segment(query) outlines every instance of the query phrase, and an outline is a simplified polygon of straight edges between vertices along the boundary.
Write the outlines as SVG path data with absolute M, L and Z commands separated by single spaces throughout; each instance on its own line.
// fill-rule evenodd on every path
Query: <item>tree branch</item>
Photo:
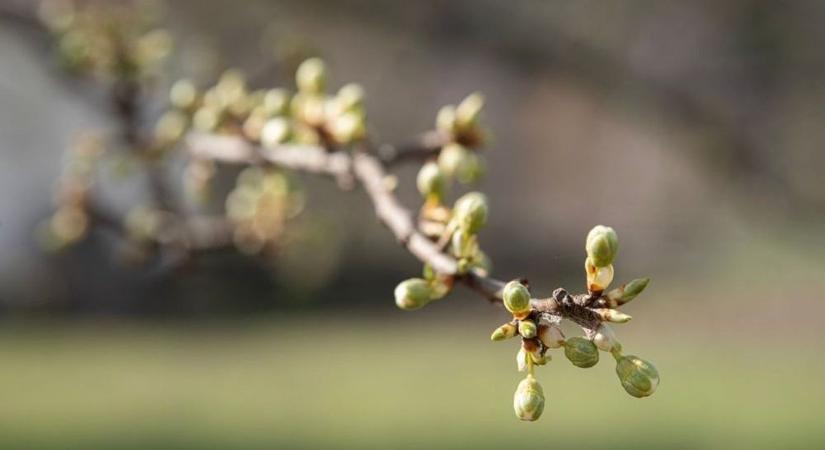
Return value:
M 377 217 L 390 231 L 399 243 L 423 263 L 429 264 L 439 274 L 452 277 L 491 301 L 500 303 L 505 282 L 485 275 L 477 271 L 459 273 L 457 260 L 442 251 L 438 245 L 417 230 L 412 213 L 401 204 L 386 181 L 388 174 L 381 160 L 367 151 L 368 147 L 352 153 L 343 151 L 331 152 L 321 146 L 286 145 L 270 148 L 260 148 L 237 136 L 192 133 L 187 136 L 185 145 L 191 156 L 233 164 L 252 164 L 267 163 L 293 170 L 338 178 L 351 172 L 372 201 Z M 590 296 L 586 294 L 571 296 L 562 289 L 557 289 L 553 297 L 542 299 L 533 299 L 533 308 L 540 313 L 568 319 L 578 324 L 587 331 L 595 329 L 602 320 L 596 311 L 586 305 L 583 299 Z M 417 148 L 427 148 L 423 144 Z

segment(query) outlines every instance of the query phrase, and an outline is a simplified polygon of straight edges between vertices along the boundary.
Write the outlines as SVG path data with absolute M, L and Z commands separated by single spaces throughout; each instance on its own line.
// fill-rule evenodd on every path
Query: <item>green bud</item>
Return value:
M 163 114 L 156 124 L 155 131 L 155 138 L 163 144 L 170 144 L 179 140 L 186 131 L 188 124 L 188 117 L 179 111 L 175 110 L 170 110 Z
M 540 325 L 538 328 L 538 336 L 544 345 L 549 348 L 559 348 L 563 346 L 565 339 L 565 337 L 560 328 L 554 324 L 548 325 Z
M 588 256 L 596 267 L 604 267 L 611 264 L 615 257 L 618 249 L 618 240 L 616 232 L 612 228 L 601 225 L 598 225 L 591 230 L 588 235 L 586 241 L 586 251 Z
M 300 91 L 309 93 L 318 94 L 324 91 L 326 83 L 326 64 L 319 58 L 310 58 L 300 64 L 296 72 L 296 83 Z
M 517 280 L 514 280 L 509 282 L 504 286 L 502 294 L 504 304 L 506 309 L 513 314 L 525 314 L 531 310 L 530 302 L 531 298 L 530 294 L 526 287 Z
M 439 154 L 438 161 L 439 165 L 447 176 L 453 177 L 460 169 L 462 165 L 466 164 L 466 160 L 469 158 L 470 152 L 467 148 L 460 144 L 456 143 L 449 143 L 443 147 Z
M 470 153 L 469 156 L 465 162 L 459 169 L 456 174 L 456 177 L 459 182 L 463 184 L 470 184 L 475 183 L 481 179 L 484 175 L 486 170 L 485 163 L 485 159 L 480 155 L 476 153 Z
M 268 120 L 264 125 L 260 133 L 261 144 L 267 148 L 275 148 L 284 143 L 290 138 L 291 128 L 288 120 L 282 117 L 276 117 Z
M 268 116 L 283 115 L 288 111 L 290 98 L 288 93 L 285 89 L 276 88 L 267 90 L 263 98 L 262 105 L 263 110 Z
M 537 333 L 537 329 L 536 325 L 533 321 L 527 320 L 520 320 L 518 326 L 518 331 L 521 336 L 528 339 L 535 337 Z
M 417 187 L 422 196 L 429 200 L 430 199 L 436 200 L 440 202 L 445 193 L 446 187 L 446 181 L 437 164 L 431 161 L 424 164 L 419 171 L 417 178 Z
M 341 88 L 338 92 L 335 98 L 336 105 L 339 112 L 358 111 L 363 110 L 365 93 L 361 85 L 354 83 L 349 83 Z
M 443 107 L 438 111 L 436 119 L 436 128 L 438 131 L 452 135 L 455 131 L 456 125 L 456 113 L 454 105 L 448 105 Z
M 431 300 L 432 292 L 430 285 L 427 281 L 419 278 L 411 278 L 399 283 L 394 292 L 396 304 L 399 308 L 406 310 L 413 310 L 421 308 Z
M 572 364 L 581 368 L 588 368 L 597 364 L 599 360 L 599 354 L 596 345 L 590 340 L 580 337 L 567 338 L 564 345 L 565 349 L 565 355 Z
M 472 234 L 476 234 L 487 223 L 488 209 L 486 197 L 482 194 L 477 192 L 471 192 L 464 195 L 457 200 L 454 207 L 454 217 L 459 227 Z
M 362 139 L 366 133 L 366 128 L 363 113 L 356 111 L 348 111 L 336 117 L 331 124 L 330 131 L 336 141 L 342 144 L 347 144 Z
M 197 89 L 192 81 L 187 79 L 182 79 L 175 82 L 170 89 L 170 103 L 176 108 L 183 110 L 187 110 L 193 107 L 197 99 Z
M 210 106 L 201 106 L 195 113 L 193 119 L 193 126 L 200 131 L 209 132 L 214 131 L 220 123 L 222 114 L 221 110 L 218 108 Z
M 451 238 L 451 246 L 454 257 L 466 257 L 471 258 L 477 255 L 479 251 L 478 241 L 476 235 L 471 234 L 462 229 L 458 229 L 453 234 Z
M 594 336 L 593 341 L 598 349 L 606 352 L 621 351 L 621 345 L 618 341 L 611 327 L 606 324 L 601 324 L 597 329 Z
M 522 420 L 527 421 L 536 421 L 541 415 L 544 408 L 545 399 L 542 387 L 538 382 L 533 375 L 529 375 L 520 382 L 514 396 L 514 410 L 517 417 Z
M 656 369 L 651 363 L 633 355 L 620 357 L 617 361 L 616 372 L 621 382 L 624 389 L 631 395 L 638 398 L 646 397 L 654 393 L 659 383 L 659 375 Z
M 642 278 L 640 279 L 635 279 L 618 288 L 611 290 L 607 295 L 608 299 L 615 303 L 618 306 L 629 302 L 634 299 L 646 288 L 650 281 L 650 278 Z
M 507 339 L 515 336 L 517 331 L 516 326 L 510 323 L 508 323 L 499 327 L 492 333 L 491 338 L 492 341 L 499 341 Z
M 587 284 L 589 292 L 601 292 L 609 286 L 614 277 L 614 269 L 611 263 L 603 267 L 597 267 L 589 256 L 585 262 L 585 268 L 587 275 Z
M 477 92 L 475 92 L 468 96 L 457 106 L 455 114 L 457 128 L 464 129 L 470 128 L 477 125 L 479 115 L 484 104 L 484 96 Z
M 592 310 L 604 321 L 615 323 L 624 323 L 629 322 L 633 317 L 629 315 L 614 309 L 606 308 L 597 308 Z

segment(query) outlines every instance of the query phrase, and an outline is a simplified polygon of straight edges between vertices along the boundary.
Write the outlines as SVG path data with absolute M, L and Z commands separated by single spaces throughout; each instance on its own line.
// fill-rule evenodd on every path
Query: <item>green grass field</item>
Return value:
M 538 373 L 549 399 L 544 416 L 538 423 L 521 423 L 512 415 L 511 397 L 520 376 L 514 369 L 515 342 L 489 343 L 484 325 L 458 327 L 400 314 L 377 320 L 329 317 L 334 324 L 315 331 L 298 316 L 283 320 L 204 325 L 72 324 L 5 325 L 0 333 L 0 448 L 74 449 L 231 448 L 660 448 L 822 448 L 825 444 L 822 410 L 825 364 L 816 357 L 816 343 L 762 347 L 714 344 L 713 340 L 677 345 L 678 335 L 645 344 L 639 336 L 630 336 L 633 350 L 657 363 L 663 378 L 657 394 L 641 401 L 625 394 L 615 378 L 613 361 L 606 357 L 592 370 L 575 369 L 560 354 Z

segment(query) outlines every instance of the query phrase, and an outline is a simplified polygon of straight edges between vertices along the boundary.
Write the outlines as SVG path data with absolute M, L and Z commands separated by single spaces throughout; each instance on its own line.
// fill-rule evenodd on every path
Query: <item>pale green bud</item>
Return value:
M 531 297 L 529 292 L 526 287 L 517 280 L 514 280 L 509 282 L 504 286 L 502 294 L 503 300 L 505 307 L 509 312 L 520 315 L 528 313 L 531 309 L 530 301 Z
M 588 234 L 586 241 L 586 251 L 588 256 L 596 267 L 603 267 L 611 264 L 615 257 L 618 249 L 618 240 L 616 232 L 610 227 L 600 225 L 596 225 Z
M 621 345 L 618 341 L 611 327 L 606 324 L 601 324 L 596 330 L 593 340 L 593 342 L 599 350 L 607 352 L 620 351 L 621 349 Z
M 324 98 L 320 95 L 303 92 L 300 92 L 291 99 L 290 108 L 294 117 L 312 126 L 320 126 L 324 123 L 326 114 L 325 112 L 326 106 Z
M 300 64 L 296 72 L 296 83 L 300 91 L 309 93 L 318 94 L 323 92 L 325 88 L 327 73 L 326 64 L 319 58 L 310 58 Z
M 469 233 L 462 229 L 458 229 L 453 234 L 451 238 L 451 246 L 454 256 L 472 258 L 477 255 L 480 251 L 477 238 L 475 235 Z
M 598 308 L 593 310 L 600 318 L 604 321 L 615 323 L 624 323 L 629 322 L 633 317 L 629 315 L 614 309 L 606 308 Z
M 541 415 L 544 408 L 545 399 L 543 389 L 533 375 L 529 375 L 520 382 L 514 396 L 514 410 L 517 417 L 522 420 L 527 421 L 536 421 Z
M 486 170 L 485 163 L 485 159 L 480 155 L 474 152 L 469 154 L 468 158 L 456 173 L 456 177 L 459 182 L 463 184 L 470 184 L 475 183 L 481 179 L 484 175 Z
M 507 339 L 515 336 L 517 331 L 516 326 L 510 323 L 508 323 L 499 327 L 492 333 L 491 338 L 492 341 L 499 341 Z
M 170 144 L 179 140 L 186 131 L 188 124 L 188 117 L 179 111 L 175 110 L 170 110 L 163 114 L 156 124 L 155 131 L 155 138 L 163 144 Z
M 599 353 L 595 344 L 591 341 L 581 337 L 573 337 L 567 339 L 564 344 L 564 352 L 566 357 L 574 365 L 581 368 L 588 368 L 597 364 L 599 360 Z
M 363 110 L 365 93 L 361 85 L 354 83 L 349 83 L 342 87 L 338 92 L 335 98 L 336 105 L 339 112 L 358 111 Z
M 396 304 L 399 308 L 406 310 L 413 310 L 421 308 L 431 300 L 432 292 L 430 285 L 427 281 L 419 278 L 411 278 L 398 284 L 394 292 Z
M 537 329 L 536 325 L 533 321 L 527 320 L 520 320 L 518 326 L 518 330 L 520 335 L 525 338 L 531 338 L 535 337 L 537 333 Z
M 348 111 L 336 117 L 331 124 L 330 131 L 336 141 L 342 144 L 347 144 L 362 139 L 366 133 L 366 127 L 363 113 L 358 111 Z
M 422 196 L 428 199 L 433 199 L 439 201 L 443 198 L 446 188 L 446 181 L 438 165 L 431 161 L 424 164 L 419 171 L 417 178 L 417 187 Z
M 449 143 L 443 147 L 439 154 L 438 161 L 439 165 L 447 176 L 454 176 L 466 162 L 470 155 L 470 151 L 462 145 L 457 143 Z
M 266 91 L 263 98 L 262 105 L 263 110 L 268 116 L 283 115 L 288 111 L 290 98 L 288 92 L 284 89 L 277 88 Z
M 476 91 L 464 99 L 456 108 L 455 117 L 457 127 L 461 129 L 466 129 L 477 125 L 479 115 L 484 104 L 484 96 Z
M 601 292 L 609 286 L 614 277 L 614 269 L 612 265 L 608 265 L 603 267 L 598 267 L 593 264 L 592 260 L 589 256 L 585 262 L 585 267 L 587 275 L 587 284 L 589 292 Z
M 530 355 L 522 346 L 517 353 L 516 357 L 517 369 L 519 372 L 523 372 L 527 370 L 529 366 L 530 362 Z
M 482 194 L 477 192 L 471 192 L 464 195 L 457 200 L 454 207 L 455 218 L 459 227 L 472 234 L 476 234 L 487 223 L 488 209 L 486 197 Z
M 617 361 L 616 372 L 621 382 L 624 389 L 631 395 L 638 398 L 646 397 L 654 393 L 659 383 L 659 374 L 655 367 L 651 363 L 636 356 L 630 355 L 621 357 Z
M 206 105 L 199 108 L 195 113 L 193 119 L 193 126 L 200 131 L 209 132 L 214 131 L 220 123 L 222 114 L 221 109 Z
M 438 131 L 452 135 L 455 131 L 456 125 L 456 113 L 454 105 L 448 105 L 443 107 L 438 111 L 436 119 L 436 128 Z
M 260 133 L 261 144 L 267 148 L 275 148 L 287 141 L 290 137 L 291 132 L 291 128 L 288 120 L 282 117 L 276 117 L 268 120 L 264 125 Z
M 563 346 L 565 339 L 565 337 L 560 328 L 554 324 L 548 325 L 540 325 L 538 328 L 538 334 L 540 339 L 545 346 L 549 348 L 559 348 Z
M 650 278 L 643 278 L 639 279 L 635 279 L 620 287 L 612 290 L 607 294 L 608 298 L 618 306 L 629 302 L 634 299 L 646 288 L 650 281 Z
M 192 81 L 187 79 L 182 79 L 175 82 L 170 89 L 170 103 L 176 108 L 183 110 L 187 110 L 193 107 L 197 99 L 197 89 Z

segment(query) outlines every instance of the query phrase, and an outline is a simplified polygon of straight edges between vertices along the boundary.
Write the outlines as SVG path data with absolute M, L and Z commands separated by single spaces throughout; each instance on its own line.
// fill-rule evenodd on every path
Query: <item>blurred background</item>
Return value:
M 162 111 L 168 86 L 181 76 L 211 84 L 227 66 L 242 69 L 257 87 L 290 86 L 295 63 L 307 55 L 321 55 L 330 63 L 334 88 L 353 80 L 365 86 L 370 130 L 379 142 L 402 143 L 433 126 L 436 110 L 478 89 L 488 97 L 483 119 L 495 138 L 485 150 L 489 169 L 479 188 L 489 195 L 492 216 L 480 239 L 499 279 L 529 277 L 533 291 L 547 296 L 557 286 L 583 291 L 584 236 L 595 223 L 614 226 L 622 242 L 616 265 L 616 283 L 643 276 L 654 279 L 647 291 L 625 309 L 635 320 L 615 328 L 627 351 L 655 362 L 663 378 L 657 394 L 641 401 L 623 393 L 608 357 L 590 371 L 573 368 L 560 354 L 537 374 L 549 399 L 543 418 L 535 424 L 521 423 L 512 414 L 512 394 L 520 378 L 514 367 L 515 343 L 489 343 L 488 334 L 506 318 L 501 310 L 460 288 L 446 300 L 412 314 L 395 308 L 393 286 L 421 269 L 376 220 L 363 193 L 340 193 L 333 181 L 302 176 L 308 207 L 295 226 L 316 237 L 264 261 L 230 252 L 209 254 L 184 270 L 167 271 L 150 264 L 135 268 L 120 264 L 113 236 L 98 231 L 58 254 L 41 250 L 34 229 L 52 212 L 52 195 L 69 141 L 85 130 L 107 131 L 114 121 L 94 84 L 65 80 L 43 35 L 27 20 L 36 4 L 22 0 L 0 2 L 0 441 L 1 448 L 504 448 L 822 448 L 825 363 L 819 358 L 825 337 L 825 176 L 825 52 L 825 3 L 813 1 L 468 1 L 384 2 L 375 0 L 177 1 L 163 5 L 162 22 L 177 43 L 147 111 L 147 124 Z M 143 180 L 104 176 L 97 187 L 106 200 L 124 212 L 142 200 Z M 414 166 L 399 169 L 401 199 L 418 208 Z M 238 170 L 222 167 L 215 181 L 230 188 Z

